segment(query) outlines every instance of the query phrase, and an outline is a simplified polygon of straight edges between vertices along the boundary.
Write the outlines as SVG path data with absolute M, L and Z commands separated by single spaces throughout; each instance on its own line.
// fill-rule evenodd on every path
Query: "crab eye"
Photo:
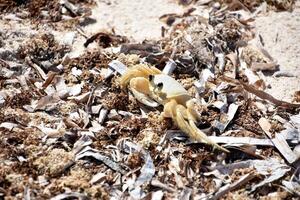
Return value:
M 157 84 L 158 89 L 162 89 L 163 87 L 163 83 L 161 82 Z
M 150 83 L 154 78 L 154 76 L 153 75 L 149 75 L 148 80 L 149 78 Z

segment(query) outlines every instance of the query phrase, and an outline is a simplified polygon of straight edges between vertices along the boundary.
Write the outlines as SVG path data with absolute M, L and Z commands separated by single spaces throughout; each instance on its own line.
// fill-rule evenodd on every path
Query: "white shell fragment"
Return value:
M 101 182 L 102 179 L 105 178 L 106 174 L 101 172 L 98 173 L 92 177 L 92 179 L 90 181 L 91 184 L 95 184 Z
M 227 115 L 226 113 L 227 117 L 227 118 L 225 122 L 215 121 L 214 125 L 221 133 L 225 131 L 226 128 L 231 121 L 234 117 L 236 112 L 237 112 L 239 106 L 236 104 L 233 103 L 229 105 Z
M 169 75 L 173 73 L 173 72 L 176 68 L 176 64 L 173 60 L 169 60 L 166 64 L 162 72 L 163 73 Z
M 9 130 L 13 130 L 11 129 L 18 127 L 19 125 L 15 123 L 5 122 L 4 122 L 0 124 L 0 128 L 5 128 Z
M 199 94 L 201 94 L 205 91 L 206 87 L 206 83 L 209 78 L 214 78 L 214 74 L 208 69 L 204 69 L 203 71 L 202 69 L 201 75 L 199 80 L 194 83 L 194 84 L 197 89 Z
M 81 76 L 82 72 L 82 70 L 78 69 L 75 67 L 74 66 L 71 70 L 72 74 L 76 77 Z
M 103 107 L 100 111 L 98 121 L 101 125 L 103 124 L 105 119 L 106 119 L 108 112 L 108 110 L 104 108 Z
M 89 198 L 85 195 L 81 193 L 75 192 L 65 192 L 67 193 L 60 194 L 51 198 L 50 200 L 61 200 L 73 198 L 82 199 L 87 199 Z
M 121 62 L 117 60 L 114 60 L 108 64 L 109 68 L 113 69 L 112 70 L 117 72 L 122 75 L 125 74 L 125 73 L 127 69 L 127 67 Z

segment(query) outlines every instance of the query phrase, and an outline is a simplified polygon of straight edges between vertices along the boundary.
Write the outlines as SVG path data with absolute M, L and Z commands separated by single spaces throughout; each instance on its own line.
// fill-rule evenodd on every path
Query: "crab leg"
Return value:
M 196 137 L 192 138 L 197 141 L 203 141 L 210 145 L 211 145 L 216 148 L 225 152 L 229 153 L 230 152 L 226 149 L 222 147 L 216 143 L 209 139 L 207 135 L 199 129 L 198 129 L 196 125 L 195 126 L 194 118 L 188 111 L 188 116 L 189 124 L 193 132 L 195 132 L 195 134 L 192 134 Z
M 199 105 L 197 105 L 198 103 L 196 99 L 191 99 L 186 102 L 187 111 L 194 117 L 195 121 L 196 123 L 196 121 L 201 119 L 201 117 L 200 113 L 196 111 L 195 107 Z
M 188 136 L 192 138 L 196 136 L 192 134 L 194 133 L 193 132 L 184 118 L 185 113 L 186 114 L 184 106 L 180 105 L 177 105 L 175 110 L 176 110 L 176 115 L 174 119 L 175 119 L 176 123 L 182 131 L 186 133 L 187 135 L 188 133 Z
M 177 104 L 175 100 L 169 102 L 165 105 L 164 112 L 165 113 L 163 113 L 165 117 L 171 117 L 175 122 L 180 129 L 184 132 L 191 138 L 196 141 L 201 141 L 205 142 L 210 145 L 211 145 L 216 148 L 225 152 L 229 152 L 228 150 L 215 143 L 208 138 L 206 134 L 199 130 L 195 124 L 195 117 L 183 106 L 179 104 Z M 186 120 L 187 118 L 188 122 Z
M 195 99 L 192 99 L 186 102 L 187 109 L 187 112 L 189 123 L 192 129 L 197 133 L 195 138 L 193 138 L 197 141 L 199 141 L 199 139 L 205 141 L 206 143 L 211 145 L 215 147 L 220 150 L 227 152 L 229 152 L 228 150 L 222 147 L 209 139 L 208 136 L 199 129 L 197 127 L 195 123 L 195 122 L 201 118 L 201 117 L 198 112 L 195 111 L 194 107 L 196 106 L 197 102 Z

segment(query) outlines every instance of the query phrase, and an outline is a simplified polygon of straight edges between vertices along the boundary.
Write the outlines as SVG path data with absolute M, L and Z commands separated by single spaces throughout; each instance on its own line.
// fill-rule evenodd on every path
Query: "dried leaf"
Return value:
M 270 131 L 271 127 L 271 125 L 266 118 L 261 118 L 258 123 L 269 138 L 274 144 L 274 145 L 283 156 L 290 164 L 295 162 L 298 158 L 298 157 L 290 148 L 285 139 L 282 135 L 277 133 L 275 136 L 275 138 L 272 138 Z
M 26 57 L 25 60 L 30 67 L 31 67 L 38 72 L 38 73 L 43 80 L 46 80 L 47 79 L 47 75 L 45 73 L 41 68 L 42 67 L 40 67 L 36 64 L 32 62 L 32 60 L 28 57 Z
M 279 106 L 287 108 L 299 108 L 300 106 L 300 104 L 295 104 L 279 100 L 275 98 L 269 94 L 263 91 L 255 89 L 254 87 L 248 84 L 241 81 L 240 81 L 227 77 L 224 76 L 220 78 L 225 81 L 239 85 L 241 84 L 245 90 L 257 96 L 262 99 L 265 99 L 269 101 L 277 106 Z
M 42 86 L 43 89 L 46 89 L 51 83 L 57 74 L 58 73 L 50 71 L 47 76 L 47 78 Z
M 253 186 L 251 191 L 253 192 L 254 191 L 258 188 L 266 184 L 271 183 L 279 179 L 285 175 L 286 173 L 290 171 L 290 169 L 287 165 L 283 164 L 282 164 L 275 159 L 272 159 L 268 160 L 268 164 L 266 161 L 255 161 L 255 165 L 254 166 L 260 175 L 261 174 L 267 176 L 263 181 L 258 184 Z
M 136 54 L 142 56 L 140 57 L 145 57 L 153 53 L 159 53 L 160 51 L 160 49 L 158 45 L 152 44 L 123 44 L 121 47 L 120 53 L 129 54 Z
M 119 145 L 122 150 L 128 153 L 135 152 L 140 152 L 143 156 L 144 161 L 145 163 L 141 169 L 141 173 L 138 177 L 135 183 L 135 187 L 140 186 L 146 182 L 149 182 L 152 178 L 154 175 L 155 171 L 155 167 L 153 163 L 153 161 L 149 153 L 146 151 L 140 146 L 129 141 L 125 140 L 123 141 L 121 141 Z
M 62 194 L 56 195 L 57 196 L 51 198 L 51 200 L 62 200 L 66 199 L 75 198 L 82 200 L 89 200 L 90 198 L 84 194 L 83 194 L 76 192 L 67 192 Z
M 222 121 L 215 121 L 214 126 L 214 127 L 218 129 L 221 133 L 224 132 L 229 123 L 231 122 L 234 117 L 236 112 L 237 112 L 239 106 L 236 104 L 233 103 L 229 105 L 228 111 L 226 115 L 226 120 L 225 120 L 221 122 Z
M 246 184 L 250 181 L 256 177 L 255 174 L 251 173 L 243 176 L 237 181 L 231 184 L 228 184 L 220 188 L 220 190 L 215 193 L 212 197 L 208 198 L 210 200 L 216 200 L 220 198 L 226 194 L 227 193 L 231 191 L 241 187 L 242 185 Z
M 109 157 L 105 155 L 102 154 L 96 150 L 89 147 L 86 147 L 81 150 L 81 151 L 76 154 L 75 160 L 79 160 L 84 158 L 87 157 L 92 157 L 97 160 L 102 162 L 109 167 L 114 170 L 121 173 L 121 174 L 125 174 L 127 173 L 119 164 L 114 161 Z

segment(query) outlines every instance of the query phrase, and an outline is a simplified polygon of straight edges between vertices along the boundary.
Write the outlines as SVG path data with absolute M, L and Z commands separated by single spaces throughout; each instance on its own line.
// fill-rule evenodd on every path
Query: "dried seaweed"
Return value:
M 7 13 L 12 12 L 17 12 L 23 10 L 27 11 L 28 13 L 27 17 L 40 20 L 44 19 L 48 20 L 52 22 L 57 22 L 62 20 L 63 19 L 63 15 L 67 13 L 62 12 L 63 8 L 67 9 L 69 15 L 72 17 L 83 15 L 89 12 L 87 9 L 76 9 L 76 11 L 73 10 L 75 9 L 69 9 L 75 7 L 74 4 L 78 4 L 82 7 L 82 4 L 87 4 L 92 5 L 94 1 L 90 0 L 80 1 L 69 0 L 71 1 L 64 0 L 66 1 L 60 1 L 56 0 L 49 2 L 45 0 L 15 0 L 11 1 L 3 0 L 0 4 L 0 11 L 3 12 Z
M 100 47 L 106 48 L 112 46 L 117 46 L 128 41 L 126 37 L 124 36 L 123 36 L 112 34 L 101 32 L 99 32 L 88 38 L 84 44 L 85 47 L 88 47 L 89 44 L 95 41 L 97 41 Z
M 271 9 L 274 9 L 279 11 L 283 11 L 287 10 L 289 11 L 293 10 L 295 2 L 295 0 L 286 0 L 288 1 L 282 0 L 266 0 L 268 1 L 256 0 L 253 1 L 249 0 L 221 0 L 223 1 L 218 1 L 220 2 L 228 4 L 228 7 L 232 10 L 241 9 L 239 8 L 246 9 L 251 11 L 255 11 L 255 9 L 259 7 L 262 3 L 266 2 Z
M 18 55 L 21 59 L 30 58 L 32 63 L 39 65 L 42 65 L 46 72 L 52 69 L 53 71 L 53 67 L 59 64 L 66 53 L 70 51 L 68 47 L 64 45 L 61 45 L 55 40 L 54 35 L 50 34 L 44 34 L 38 35 L 30 39 L 20 46 L 18 50 Z

